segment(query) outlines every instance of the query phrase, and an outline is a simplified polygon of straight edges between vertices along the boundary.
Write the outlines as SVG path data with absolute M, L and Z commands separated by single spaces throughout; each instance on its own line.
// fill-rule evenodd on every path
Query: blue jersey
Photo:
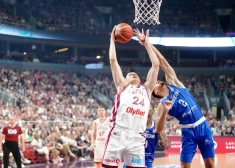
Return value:
M 145 157 L 145 161 L 148 162 L 154 161 L 154 154 L 155 152 L 157 147 L 158 139 L 155 126 L 155 121 L 153 121 L 152 124 L 151 128 L 146 128 L 145 133 L 144 131 L 144 135 L 146 138 Z
M 172 109 L 168 111 L 169 115 L 170 115 L 178 119 L 179 120 L 179 124 L 192 124 L 199 120 L 202 116 L 203 118 L 203 114 L 198 105 L 196 101 L 186 88 L 182 88 L 172 85 L 168 85 L 169 91 L 169 92 L 168 96 L 162 99 L 161 102 L 162 103 L 166 100 L 170 100 L 172 103 Z
M 180 157 L 180 161 L 182 162 L 191 163 L 192 160 L 196 151 L 197 146 L 198 146 L 204 159 L 209 158 L 213 158 L 215 154 L 214 151 L 214 146 L 212 134 L 209 126 L 207 122 L 208 121 L 201 121 L 203 122 L 195 127 L 189 128 L 182 128 L 182 143 Z M 186 88 L 182 88 L 172 85 L 168 85 L 169 91 L 169 92 L 168 96 L 162 99 L 160 103 L 164 103 L 164 101 L 169 100 L 172 102 L 172 107 L 169 111 L 168 114 L 178 119 L 179 120 L 179 124 L 193 124 L 203 117 L 202 110 L 201 112 L 200 108 L 193 97 L 188 91 Z

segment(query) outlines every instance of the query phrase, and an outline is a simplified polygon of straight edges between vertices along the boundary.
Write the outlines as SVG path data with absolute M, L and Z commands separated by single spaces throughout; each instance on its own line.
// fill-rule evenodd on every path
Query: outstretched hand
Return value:
M 146 32 L 146 34 L 145 36 L 143 28 L 141 33 L 139 30 L 140 29 L 134 29 L 134 33 L 137 37 L 139 39 L 139 43 L 144 46 L 148 44 L 149 44 L 149 28 Z
M 111 36 L 110 41 L 116 42 L 114 41 L 116 41 L 115 34 L 116 29 L 116 25 L 115 25 L 111 33 Z

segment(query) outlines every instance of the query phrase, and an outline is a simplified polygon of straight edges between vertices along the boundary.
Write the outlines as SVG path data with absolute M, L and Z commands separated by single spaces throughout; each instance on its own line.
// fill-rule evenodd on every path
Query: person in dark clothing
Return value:
M 0 153 L 3 149 L 3 156 L 4 168 L 8 168 L 9 162 L 9 156 L 10 152 L 12 153 L 16 163 L 17 164 L 17 168 L 21 168 L 21 156 L 18 141 L 19 136 L 21 141 L 22 147 L 22 152 L 26 151 L 25 150 L 24 139 L 23 137 L 21 128 L 17 125 L 16 124 L 17 117 L 12 117 L 10 120 L 9 125 L 4 127 L 0 136 Z M 5 140 L 4 144 L 2 144 L 3 142 L 3 140 Z

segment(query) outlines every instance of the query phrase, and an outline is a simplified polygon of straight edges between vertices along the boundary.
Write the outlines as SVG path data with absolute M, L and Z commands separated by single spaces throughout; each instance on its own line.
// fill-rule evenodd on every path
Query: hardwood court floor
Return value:
M 162 154 L 157 154 L 153 166 L 155 168 L 179 168 L 179 163 L 180 165 L 179 158 L 179 154 L 171 154 L 167 156 L 166 157 L 164 153 L 160 153 Z M 53 165 L 54 164 L 47 165 L 43 163 L 44 164 L 34 164 L 26 166 L 26 167 L 31 168 L 94 168 L 94 166 L 93 161 L 72 161 L 68 163 L 57 164 Z M 216 168 L 235 168 L 235 153 L 231 153 L 233 154 L 217 154 L 215 159 L 216 163 Z M 198 154 L 196 154 L 193 160 L 191 168 L 205 168 L 201 156 Z M 122 164 L 118 167 L 121 168 L 123 164 Z
M 155 159 L 153 164 L 155 168 L 179 168 L 180 162 L 180 158 L 179 154 L 169 154 L 168 156 L 162 157 L 158 157 Z M 215 163 L 216 163 L 215 167 L 218 168 L 235 168 L 235 153 L 230 153 L 232 154 L 217 154 L 215 158 Z M 193 160 L 191 168 L 205 168 L 203 161 L 203 160 L 199 154 L 196 154 Z M 120 168 L 123 166 L 119 166 L 119 168 Z M 173 166 L 174 165 L 176 166 Z

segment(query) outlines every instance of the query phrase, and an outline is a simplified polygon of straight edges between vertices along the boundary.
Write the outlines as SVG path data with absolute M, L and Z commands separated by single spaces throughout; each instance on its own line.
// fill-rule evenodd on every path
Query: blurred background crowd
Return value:
M 108 1 L 110 0 L 83 0 L 78 3 L 74 0 L 69 1 L 63 0 L 19 0 L 19 2 L 14 2 L 19 5 L 19 9 L 26 9 L 24 12 L 16 10 L 15 6 L 11 5 L 11 3 L 7 4 L 0 2 L 1 9 L 0 18 L 1 23 L 22 27 L 31 28 L 36 28 L 42 30 L 46 30 L 58 32 L 65 32 L 81 34 L 107 34 L 111 31 L 113 23 L 118 23 L 122 22 L 131 23 L 133 27 L 138 26 L 133 23 L 135 13 L 135 9 L 132 1 L 118 0 Z M 232 13 L 230 9 L 235 3 L 231 0 L 227 0 L 222 2 L 217 0 L 201 0 L 183 1 L 169 0 L 162 3 L 160 17 L 161 27 L 153 26 L 147 26 L 153 31 L 153 35 L 158 36 L 222 36 L 226 34 L 225 32 L 230 30 L 231 27 L 228 23 L 225 27 L 223 22 L 229 22 L 230 17 L 226 17 Z M 222 12 L 217 10 L 219 8 L 223 8 L 227 10 L 222 11 L 223 15 L 221 17 L 217 14 Z M 6 0 L 0 0 L 4 2 Z
M 25 28 L 18 30 L 23 37 L 0 36 L 0 129 L 4 126 L 12 116 L 17 115 L 19 124 L 22 128 L 27 143 L 39 138 L 43 147 L 51 146 L 55 143 L 60 143 L 62 147 L 57 149 L 66 155 L 83 160 L 88 160 L 93 156 L 89 149 L 91 139 L 92 121 L 97 118 L 97 107 L 101 104 L 105 106 L 107 112 L 107 116 L 111 116 L 113 97 L 116 92 L 110 71 L 103 71 L 92 73 L 83 73 L 78 70 L 65 72 L 62 66 L 67 65 L 67 69 L 77 66 L 92 66 L 100 70 L 97 66 L 104 66 L 109 65 L 108 52 L 109 35 L 114 25 L 123 22 L 129 23 L 132 27 L 149 28 L 151 36 L 162 37 L 227 37 L 229 32 L 235 29 L 235 15 L 233 10 L 235 6 L 234 0 L 190 0 L 185 1 L 169 0 L 163 2 L 160 14 L 161 26 L 151 26 L 137 25 L 133 23 L 135 13 L 135 9 L 132 1 L 122 0 L 80 0 L 78 4 L 77 0 L 0 0 L 0 34 L 2 25 L 12 26 L 10 30 L 14 30 L 18 28 Z M 221 48 L 197 48 L 169 47 L 159 46 L 159 49 L 174 68 L 181 68 L 183 72 L 189 71 L 190 73 L 178 73 L 179 78 L 197 101 L 209 123 L 214 136 L 235 136 L 235 78 L 234 74 L 235 60 L 235 52 L 233 47 Z M 132 41 L 124 45 L 117 44 L 118 60 L 125 72 L 143 67 L 149 67 L 150 63 L 146 55 L 138 45 Z M 49 34 L 66 35 L 71 34 L 80 40 L 78 44 L 73 41 L 60 40 L 58 35 L 58 40 L 37 39 L 31 36 L 31 30 Z M 181 130 L 176 120 L 168 115 L 166 129 L 167 135 L 181 135 Z M 55 68 L 52 70 L 42 70 L 45 65 Z M 153 98 L 152 103 L 156 108 L 159 100 Z M 51 151 L 53 158 L 57 158 L 56 151 Z M 98 40 L 98 36 L 105 40 L 105 44 Z M 140 74 L 143 82 L 147 74 Z M 204 71 L 198 72 L 201 67 Z M 14 69 L 15 63 L 18 67 Z M 208 74 L 207 70 L 213 72 Z M 42 67 L 37 70 L 37 66 Z M 161 74 L 159 78 L 164 78 Z

